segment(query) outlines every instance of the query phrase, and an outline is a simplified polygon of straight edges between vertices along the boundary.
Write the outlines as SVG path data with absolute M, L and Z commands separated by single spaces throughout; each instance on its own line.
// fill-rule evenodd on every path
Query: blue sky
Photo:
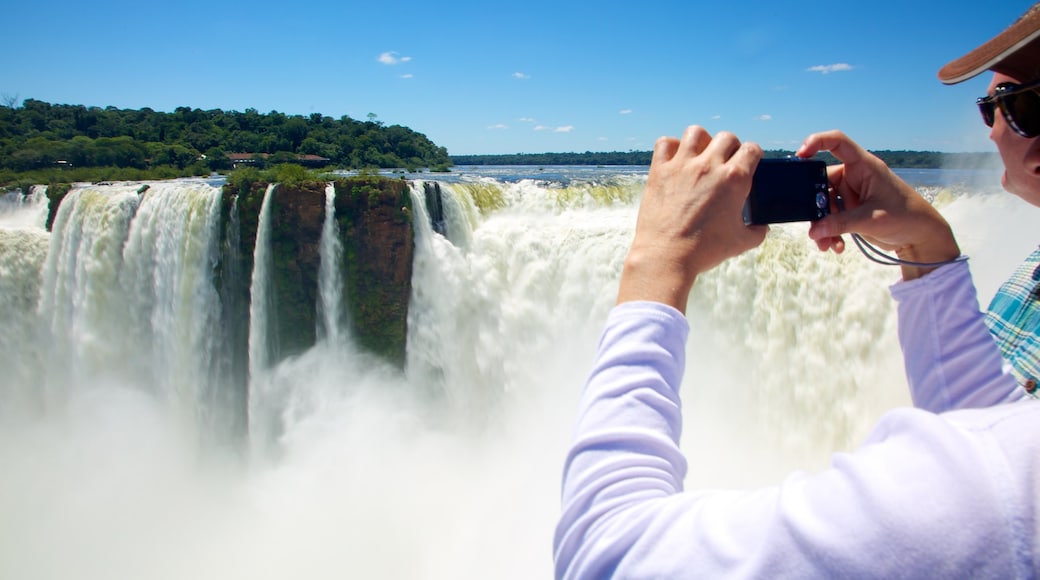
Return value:
M 572 3 L 537 0 L 515 3 L 398 0 L 394 2 L 315 1 L 218 3 L 193 0 L 172 3 L 144 0 L 37 0 L 6 5 L 4 50 L 0 52 L 0 95 L 58 103 L 169 111 L 177 107 L 348 116 L 363 120 L 372 112 L 384 123 L 409 126 L 455 154 L 649 150 L 659 135 L 679 135 L 688 124 L 702 124 L 710 131 L 729 130 L 768 149 L 793 149 L 807 133 L 839 127 L 868 148 L 952 151 L 994 151 L 973 103 L 986 90 L 988 75 L 948 88 L 935 79 L 939 67 L 1004 29 L 1034 2 L 1030 0 L 878 0 L 869 2 L 677 1 Z

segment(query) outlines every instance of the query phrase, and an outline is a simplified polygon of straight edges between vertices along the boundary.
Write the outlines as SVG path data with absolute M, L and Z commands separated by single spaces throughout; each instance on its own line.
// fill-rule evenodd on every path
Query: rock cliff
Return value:
M 336 181 L 336 213 L 346 259 L 345 298 L 353 333 L 361 346 L 401 366 L 405 360 L 408 306 L 411 293 L 413 246 L 411 198 L 406 181 L 374 177 L 359 177 Z
M 362 347 L 402 367 L 405 359 L 408 302 L 410 298 L 413 237 L 411 226 L 411 198 L 406 181 L 379 177 L 356 177 L 334 181 L 336 220 L 343 248 L 345 293 L 342 308 L 357 343 Z M 325 182 L 305 182 L 275 187 L 271 201 L 272 288 L 274 310 L 269 325 L 270 360 L 274 362 L 300 353 L 316 343 L 318 287 L 321 233 L 325 217 Z M 240 247 L 237 257 L 228 252 L 222 260 L 220 283 L 235 319 L 243 317 L 242 304 L 248 305 L 248 280 L 235 280 L 235 275 L 223 275 L 224 271 L 252 272 L 259 213 L 267 183 L 250 183 L 247 191 L 225 191 L 225 223 L 232 224 L 232 205 L 237 203 L 239 242 L 233 244 L 234 232 L 225 231 L 223 248 Z

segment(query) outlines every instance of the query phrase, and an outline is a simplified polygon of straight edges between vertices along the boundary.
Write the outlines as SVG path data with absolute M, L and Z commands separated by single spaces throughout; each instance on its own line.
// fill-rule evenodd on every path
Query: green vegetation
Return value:
M 306 116 L 292 116 L 273 111 L 264 115 L 251 108 L 244 112 L 179 108 L 170 114 L 149 109 L 132 110 L 52 104 L 27 98 L 20 107 L 0 106 L 0 186 L 19 182 L 52 183 L 79 181 L 164 179 L 231 170 L 232 164 L 226 153 L 254 153 L 254 163 L 262 169 L 268 164 L 282 165 L 296 161 L 302 154 L 323 157 L 334 167 L 353 169 L 369 167 L 418 169 L 425 166 L 445 170 L 451 163 L 445 148 L 437 146 L 420 133 L 398 125 L 385 126 L 373 118 L 363 122 L 344 116 L 337 120 L 317 113 Z
M 648 151 L 613 152 L 593 152 L 587 151 L 583 153 L 560 153 L 488 155 L 451 155 L 452 162 L 457 165 L 523 165 L 527 166 L 536 165 L 542 166 L 555 165 L 636 165 L 645 166 L 650 164 L 652 152 Z M 969 169 L 989 168 L 999 165 L 999 158 L 996 153 L 949 153 L 922 151 L 896 151 L 882 150 L 873 152 L 892 168 L 946 168 Z M 793 155 L 794 151 L 784 150 L 766 150 L 765 158 L 779 158 Z M 818 156 L 829 163 L 837 163 L 836 159 L 828 153 Z
M 998 153 L 950 153 L 883 150 L 873 152 L 891 167 L 908 169 L 913 168 L 979 169 L 987 169 L 1001 166 Z
M 243 112 L 179 107 L 169 114 L 147 108 L 136 110 L 53 104 L 28 98 L 19 107 L 10 102 L 0 105 L 0 188 L 18 187 L 25 184 L 55 184 L 82 181 L 132 181 L 166 179 L 230 171 L 234 165 L 229 153 L 247 154 L 249 164 L 259 170 L 275 167 L 287 181 L 304 180 L 303 172 L 291 166 L 309 161 L 303 156 L 317 156 L 310 161 L 344 169 L 401 168 L 411 171 L 426 167 L 435 172 L 449 171 L 452 165 L 649 165 L 651 151 L 472 155 L 449 156 L 445 148 L 434 145 L 425 135 L 398 125 L 386 126 L 371 113 L 364 122 L 346 116 L 336 119 L 316 113 L 306 116 L 288 115 L 275 111 L 264 114 L 248 108 Z M 947 153 L 920 151 L 874 151 L 893 168 L 986 168 L 1000 163 L 995 153 Z M 766 152 L 767 157 L 790 155 L 791 151 L 775 150 Z

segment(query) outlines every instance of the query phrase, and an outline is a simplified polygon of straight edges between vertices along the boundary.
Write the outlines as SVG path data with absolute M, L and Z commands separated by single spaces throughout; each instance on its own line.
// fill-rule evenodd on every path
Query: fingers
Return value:
M 724 161 L 728 161 L 739 151 L 743 150 L 746 161 L 756 163 L 762 156 L 761 148 L 756 144 L 750 143 L 742 144 L 734 134 L 725 131 L 717 133 L 713 138 L 702 126 L 692 125 L 685 130 L 680 141 L 670 137 L 662 137 L 657 140 L 654 151 L 654 157 L 664 160 L 670 160 L 679 155 L 689 158 L 694 158 L 706 153 L 717 156 Z
M 840 254 L 844 251 L 845 247 L 844 239 L 838 235 L 837 237 L 825 237 L 814 241 L 815 242 L 819 250 L 825 252 L 832 249 L 836 254 Z
M 673 137 L 659 137 L 655 143 L 652 160 L 655 161 L 668 161 L 674 157 L 679 147 L 679 141 Z
M 831 214 L 821 219 L 811 223 L 809 231 L 809 237 L 818 242 L 828 240 L 849 232 L 851 226 L 850 215 L 855 210 L 851 210 L 835 214 Z
M 658 255 L 663 251 L 674 255 L 664 263 L 683 263 L 687 274 L 696 275 L 713 267 L 725 259 L 757 246 L 765 238 L 768 227 L 746 227 L 741 217 L 741 207 L 750 189 L 753 171 L 762 155 L 761 147 L 753 143 L 742 144 L 733 133 L 721 132 L 713 136 L 702 127 L 694 125 L 687 128 L 680 139 L 662 138 L 655 143 L 654 157 L 636 226 L 637 245 L 641 251 Z
M 795 154 L 800 157 L 811 157 L 821 151 L 828 151 L 844 163 L 855 163 L 867 156 L 867 152 L 841 131 L 834 130 L 813 134 L 806 138 Z
M 699 155 L 705 151 L 713 141 L 711 135 L 702 127 L 694 125 L 689 127 L 685 130 L 679 146 L 682 153 L 688 156 L 694 157 Z
M 833 165 L 827 167 L 828 181 L 833 189 L 837 192 L 841 190 L 844 177 L 844 171 L 845 169 L 844 165 Z
M 733 159 L 743 164 L 755 168 L 763 156 L 763 150 L 757 143 L 751 142 L 739 143 L 739 148 L 733 156 Z
M 693 158 L 701 154 L 712 142 L 712 138 L 706 130 L 699 126 L 690 126 L 685 131 L 681 139 L 662 136 L 656 140 L 652 159 L 662 162 L 671 160 L 681 153 L 685 156 Z

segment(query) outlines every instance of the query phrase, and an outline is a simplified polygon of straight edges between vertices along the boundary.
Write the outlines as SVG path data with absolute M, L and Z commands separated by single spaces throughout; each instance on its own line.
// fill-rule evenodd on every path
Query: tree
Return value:
M 307 116 L 278 113 L 260 114 L 254 108 L 241 112 L 179 107 L 171 114 L 150 109 L 129 110 L 71 105 L 55 105 L 27 98 L 19 108 L 0 107 L 0 169 L 46 168 L 57 160 L 67 160 L 78 168 L 108 165 L 143 168 L 166 166 L 185 170 L 197 164 L 200 152 L 207 152 L 205 167 L 216 169 L 224 163 L 222 152 L 311 154 L 329 158 L 335 164 L 348 168 L 451 165 L 446 149 L 431 143 L 426 136 L 399 125 L 385 127 L 374 112 L 368 115 L 368 122 L 360 122 L 347 116 L 335 119 L 314 113 Z M 208 155 L 211 150 L 221 151 L 220 155 Z
M 199 153 L 180 144 L 174 144 L 172 145 L 163 145 L 157 153 L 152 159 L 154 165 L 171 165 L 183 169 L 195 162 L 199 157 Z
M 281 131 L 285 139 L 291 143 L 292 151 L 296 151 L 299 147 L 303 140 L 307 137 L 309 130 L 307 123 L 300 117 L 292 117 L 282 126 Z
M 215 171 L 228 170 L 232 168 L 232 164 L 230 160 L 222 149 L 216 147 L 212 147 L 205 152 L 205 160 L 210 170 Z

